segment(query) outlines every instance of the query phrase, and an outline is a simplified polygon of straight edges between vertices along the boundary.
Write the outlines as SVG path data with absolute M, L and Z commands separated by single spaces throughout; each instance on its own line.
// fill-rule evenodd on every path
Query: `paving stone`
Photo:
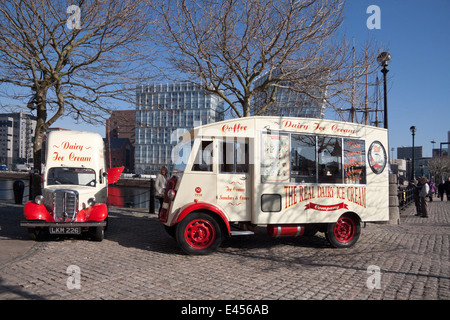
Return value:
M 149 299 L 190 300 L 194 299 L 231 300 L 339 300 L 343 299 L 370 300 L 395 300 L 450 299 L 450 261 L 449 257 L 450 217 L 450 202 L 435 201 L 429 204 L 430 217 L 426 219 L 414 216 L 414 208 L 410 207 L 400 212 L 400 225 L 366 224 L 356 245 L 347 249 L 335 249 L 330 247 L 322 234 L 300 238 L 272 239 L 263 232 L 251 237 L 238 237 L 227 240 L 216 252 L 208 256 L 187 256 L 178 247 L 174 239 L 167 234 L 155 215 L 136 209 L 110 208 L 110 224 L 105 234 L 105 240 L 99 243 L 81 237 L 67 238 L 46 238 L 34 243 L 28 251 L 0 266 L 0 299 L 44 299 L 55 300 L 78 299 Z M 66 271 L 71 264 L 80 267 L 80 289 L 68 289 L 67 282 L 69 275 Z M 0 215 L 0 225 L 13 215 L 22 215 L 22 207 L 3 205 Z M 374 273 L 368 273 L 368 266 L 377 266 L 379 270 L 380 288 L 371 289 L 367 287 L 368 278 Z M 10 232 L 0 240 L 12 237 L 19 238 L 23 235 L 14 235 Z

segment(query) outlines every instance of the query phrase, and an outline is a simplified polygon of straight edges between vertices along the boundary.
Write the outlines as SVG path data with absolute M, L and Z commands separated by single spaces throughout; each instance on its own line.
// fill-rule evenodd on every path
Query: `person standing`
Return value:
M 447 197 L 447 201 L 450 201 L 450 177 L 447 178 L 449 179 L 445 182 L 444 186 Z
M 433 200 L 433 195 L 434 195 L 436 191 L 436 187 L 434 183 L 430 180 L 428 184 L 429 184 L 429 194 L 428 194 L 430 202 L 434 201 Z
M 438 188 L 438 195 L 441 199 L 441 201 L 443 201 L 445 190 L 445 181 L 443 180 L 439 183 Z
M 421 188 L 421 183 L 416 180 L 412 180 L 411 183 L 414 189 L 413 190 L 413 195 L 414 203 L 416 208 L 416 212 L 415 216 L 420 216 L 421 214 L 420 200 L 419 195 Z M 420 181 L 420 178 L 419 179 Z
M 156 178 L 155 185 L 156 192 L 155 196 L 159 201 L 160 206 L 159 207 L 158 218 L 159 218 L 163 203 L 164 199 L 164 194 L 167 181 L 167 174 L 168 172 L 167 167 L 163 166 L 158 174 Z
M 420 203 L 421 213 L 421 217 L 428 217 L 428 213 L 427 206 L 426 198 L 428 195 L 430 191 L 429 184 L 428 186 L 427 180 L 425 177 L 421 177 L 420 179 L 422 183 L 422 187 L 420 193 L 419 192 Z

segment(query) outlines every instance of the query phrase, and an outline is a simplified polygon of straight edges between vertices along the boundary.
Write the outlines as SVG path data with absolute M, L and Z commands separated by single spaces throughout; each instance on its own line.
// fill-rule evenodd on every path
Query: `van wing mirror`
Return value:
M 120 167 L 112 168 L 107 169 L 107 174 L 108 184 L 112 184 L 117 182 L 119 179 L 124 169 L 124 166 Z

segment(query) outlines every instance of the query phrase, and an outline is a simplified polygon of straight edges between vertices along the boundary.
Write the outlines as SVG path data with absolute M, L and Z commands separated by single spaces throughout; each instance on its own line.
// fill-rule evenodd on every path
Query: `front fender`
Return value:
M 186 205 L 180 209 L 178 213 L 173 218 L 170 224 L 172 226 L 178 223 L 190 213 L 194 211 L 203 210 L 209 211 L 218 216 L 219 216 L 224 223 L 227 229 L 228 235 L 232 234 L 231 233 L 230 226 L 228 218 L 224 212 L 221 209 L 214 205 L 206 202 L 194 202 Z
M 86 209 L 80 211 L 78 215 L 80 216 L 80 215 L 84 216 L 84 221 L 103 221 L 107 218 L 108 214 L 108 209 L 106 204 L 95 204 L 94 206 L 86 208 Z
M 25 219 L 30 220 L 41 220 L 49 222 L 49 221 L 53 221 L 53 217 L 51 215 L 47 210 L 43 204 L 38 204 L 33 201 L 28 201 L 25 206 L 24 209 L 24 215 Z

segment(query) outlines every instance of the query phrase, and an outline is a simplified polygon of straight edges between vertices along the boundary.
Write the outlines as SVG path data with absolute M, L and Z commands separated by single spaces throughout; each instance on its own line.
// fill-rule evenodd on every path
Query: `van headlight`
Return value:
M 92 197 L 87 200 L 87 204 L 90 206 L 94 206 L 96 204 L 96 200 L 95 197 Z
M 35 203 L 39 205 L 40 205 L 42 204 L 44 199 L 43 195 L 37 195 L 35 198 Z

